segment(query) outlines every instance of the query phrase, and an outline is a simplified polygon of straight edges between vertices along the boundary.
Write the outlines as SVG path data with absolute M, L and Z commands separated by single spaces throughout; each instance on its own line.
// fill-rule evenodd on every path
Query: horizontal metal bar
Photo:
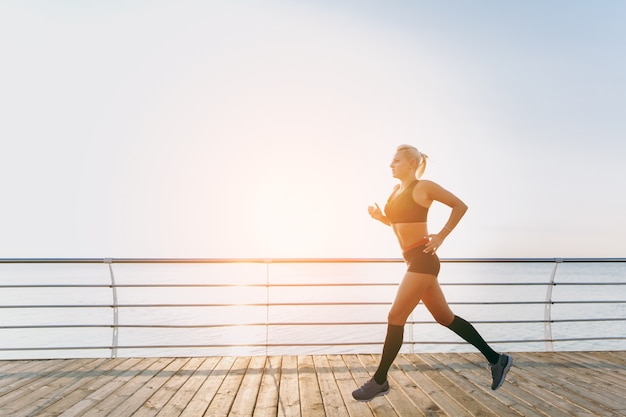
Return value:
M 555 343 L 564 342 L 572 342 L 595 341 L 608 341 L 613 340 L 617 341 L 626 340 L 626 336 L 622 337 L 597 337 L 575 338 L 565 338 L 547 339 L 511 340 L 491 340 L 487 342 L 490 344 L 496 344 L 513 343 L 517 344 L 526 343 L 553 342 Z M 429 344 L 424 342 L 423 344 Z
M 90 264 L 95 263 L 131 263 L 162 264 L 175 263 L 186 264 L 205 263 L 209 264 L 216 263 L 404 263 L 403 258 L 396 258 L 0 258 L 0 264 L 22 263 L 27 264 L 49 263 L 53 264 L 60 263 L 67 263 L 71 264 L 80 263 Z M 452 263 L 570 263 L 621 263 L 626 262 L 626 258 L 441 258 L 441 262 Z
M 201 324 L 194 325 L 176 324 L 123 324 L 115 326 L 112 324 L 68 324 L 46 325 L 18 325 L 0 326 L 0 329 L 61 329 L 84 328 L 110 328 L 114 327 L 123 328 L 186 329 L 199 329 L 218 328 L 241 327 L 285 327 L 308 326 L 364 326 L 387 325 L 387 321 L 372 321 L 364 322 L 268 322 Z M 472 324 L 543 324 L 548 323 L 544 320 L 473 320 Z M 626 317 L 621 318 L 604 318 L 582 319 L 562 319 L 548 321 L 552 323 L 595 322 L 611 322 L 626 321 Z M 436 321 L 407 321 L 406 325 L 429 325 L 438 324 Z
M 391 283 L 309 283 L 287 284 L 282 283 L 272 284 L 120 284 L 113 286 L 109 284 L 34 284 L 36 285 L 22 284 L 0 285 L 0 289 L 66 289 L 70 288 L 81 289 L 97 289 L 95 288 L 107 289 L 115 287 L 120 289 L 129 288 L 138 288 L 142 289 L 149 288 L 236 288 L 244 287 L 257 288 L 275 288 L 342 287 L 396 287 L 398 283 L 395 282 Z M 557 282 L 553 283 L 543 282 L 526 282 L 520 283 L 490 282 L 443 282 L 439 284 L 442 286 L 520 286 L 524 287 L 529 286 L 544 286 L 548 285 L 557 286 L 619 286 L 626 285 L 626 281 L 622 282 Z
M 0 309 L 45 309 L 49 308 L 56 309 L 61 308 L 61 309 L 65 308 L 69 309 L 82 308 L 113 308 L 113 305 L 82 305 L 77 304 L 73 305 L 0 305 Z
M 10 284 L 8 285 L 0 285 L 0 289 L 37 289 L 72 288 L 88 288 L 86 289 L 95 288 L 103 288 L 107 289 L 113 287 L 109 284 L 46 284 Z
M 391 302 L 386 301 L 384 302 L 309 302 L 273 303 L 239 303 L 235 304 L 229 303 L 219 303 L 205 304 L 201 303 L 193 304 L 119 304 L 115 306 L 108 304 L 103 304 L 83 305 L 79 304 L 71 305 L 0 305 L 0 309 L 27 309 L 66 308 L 66 309 L 79 308 L 172 308 L 239 307 L 279 307 L 318 306 L 322 307 L 327 306 L 389 306 Z M 453 301 L 447 304 L 452 305 L 539 305 L 547 304 L 544 301 Z M 564 300 L 562 301 L 552 301 L 548 303 L 552 305 L 573 304 L 626 304 L 626 300 Z
M 197 349 L 220 348 L 228 349 L 235 348 L 269 348 L 292 347 L 321 347 L 362 346 L 378 346 L 383 344 L 382 340 L 377 342 L 339 342 L 317 343 L 271 343 L 227 344 L 165 345 L 121 345 L 114 348 L 119 349 Z M 550 340 L 544 339 L 495 340 L 489 340 L 488 344 L 512 344 L 543 343 L 547 341 L 551 341 L 556 343 L 563 342 L 574 342 L 593 341 L 626 340 L 626 337 L 588 337 L 586 338 L 562 338 Z M 112 350 L 112 346 L 55 346 L 51 347 L 0 348 L 0 351 L 39 351 L 72 350 Z M 466 341 L 405 341 L 404 345 L 465 345 Z
M 35 285 L 21 284 L 0 285 L 0 289 L 7 288 L 100 288 L 139 288 L 143 289 L 148 288 L 226 288 L 255 287 L 259 288 L 274 287 L 365 287 L 388 286 L 396 286 L 399 284 L 397 283 L 331 283 L 325 284 L 323 283 L 277 284 L 244 283 L 240 284 L 146 284 L 126 284 L 106 285 L 66 284 L 39 284 Z

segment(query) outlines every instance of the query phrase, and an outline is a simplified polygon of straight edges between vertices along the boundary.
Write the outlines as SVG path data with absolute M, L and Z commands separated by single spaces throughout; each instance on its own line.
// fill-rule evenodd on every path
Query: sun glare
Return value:
M 281 179 L 269 182 L 258 190 L 259 194 L 255 206 L 252 226 L 256 233 L 263 256 L 268 257 L 310 257 L 323 251 L 324 244 L 325 229 L 323 225 L 331 224 L 332 219 L 327 219 L 323 209 L 323 203 L 311 197 L 315 194 L 298 187 L 295 180 Z

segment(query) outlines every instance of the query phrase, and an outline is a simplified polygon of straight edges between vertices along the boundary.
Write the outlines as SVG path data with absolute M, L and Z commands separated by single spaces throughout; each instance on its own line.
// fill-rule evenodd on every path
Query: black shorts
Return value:
M 435 252 L 425 253 L 423 252 L 425 248 L 425 244 L 409 249 L 402 253 L 407 265 L 407 271 L 411 272 L 428 274 L 438 276 L 440 269 L 440 261 Z

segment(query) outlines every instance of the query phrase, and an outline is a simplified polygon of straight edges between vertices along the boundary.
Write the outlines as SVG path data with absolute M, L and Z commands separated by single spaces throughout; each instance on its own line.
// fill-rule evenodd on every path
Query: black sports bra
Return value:
M 399 223 L 405 223 L 426 222 L 429 208 L 420 205 L 415 202 L 413 198 L 413 190 L 419 181 L 415 180 L 404 190 L 393 199 L 393 194 L 389 198 L 384 210 L 387 218 L 392 224 Z

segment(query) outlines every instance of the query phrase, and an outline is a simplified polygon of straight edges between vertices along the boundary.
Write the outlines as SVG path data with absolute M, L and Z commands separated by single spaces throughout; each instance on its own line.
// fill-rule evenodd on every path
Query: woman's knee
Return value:
M 434 315 L 433 316 L 436 321 L 441 325 L 447 327 L 454 321 L 455 315 L 450 311 L 442 313 L 441 313 Z
M 427 307 L 432 316 L 439 324 L 447 327 L 452 323 L 455 317 L 454 314 L 445 301 L 441 301 L 443 302 L 437 303 L 428 302 Z
M 404 326 L 409 316 L 405 313 L 395 310 L 393 308 L 388 312 L 387 322 L 391 325 Z

